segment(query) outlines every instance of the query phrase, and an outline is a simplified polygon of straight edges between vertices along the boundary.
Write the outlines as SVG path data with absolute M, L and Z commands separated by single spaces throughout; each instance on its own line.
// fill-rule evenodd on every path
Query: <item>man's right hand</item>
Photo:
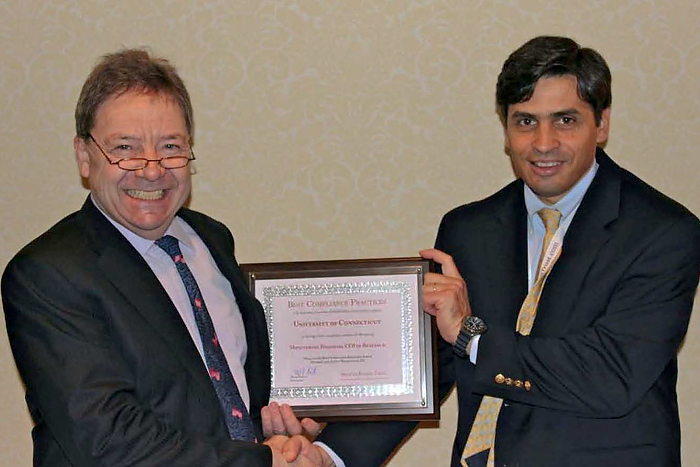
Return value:
M 313 444 L 306 437 L 299 435 L 289 437 L 278 435 L 266 440 L 264 444 L 268 445 L 271 449 L 273 454 L 273 463 L 272 467 L 334 467 L 335 464 L 325 450 Z

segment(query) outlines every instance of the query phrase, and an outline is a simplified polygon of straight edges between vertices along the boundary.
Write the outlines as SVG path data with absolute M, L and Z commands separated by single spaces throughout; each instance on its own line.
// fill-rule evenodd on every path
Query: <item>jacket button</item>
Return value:
M 514 382 L 515 387 L 518 388 L 522 388 L 523 386 L 523 382 L 520 380 L 516 379 Z
M 505 381 L 505 376 L 502 374 L 497 374 L 494 379 L 497 384 L 503 384 Z
M 529 390 L 530 392 L 532 387 L 530 382 L 525 380 L 524 385 L 525 390 L 529 392 Z
M 505 379 L 505 384 L 509 386 L 512 386 L 513 384 L 513 379 L 508 377 L 508 378 Z

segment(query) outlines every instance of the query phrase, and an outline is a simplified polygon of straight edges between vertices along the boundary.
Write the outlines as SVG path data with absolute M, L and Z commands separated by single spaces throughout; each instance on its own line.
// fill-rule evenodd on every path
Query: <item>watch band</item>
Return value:
M 466 316 L 462 322 L 462 326 L 455 342 L 453 345 L 453 352 L 459 357 L 464 358 L 468 356 L 467 348 L 472 338 L 478 335 L 484 334 L 487 330 L 487 327 L 485 323 L 481 318 L 474 316 Z
M 467 347 L 472 336 L 465 332 L 463 325 L 453 346 L 453 350 L 456 355 L 461 358 L 465 358 L 468 356 L 467 351 Z

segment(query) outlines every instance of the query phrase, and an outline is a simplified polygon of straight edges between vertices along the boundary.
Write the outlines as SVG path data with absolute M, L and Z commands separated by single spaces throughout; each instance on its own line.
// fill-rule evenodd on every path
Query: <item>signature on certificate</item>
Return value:
M 296 382 L 303 381 L 309 377 L 317 374 L 318 367 L 315 365 L 307 365 L 309 366 L 304 366 L 293 368 L 290 377 L 291 380 Z

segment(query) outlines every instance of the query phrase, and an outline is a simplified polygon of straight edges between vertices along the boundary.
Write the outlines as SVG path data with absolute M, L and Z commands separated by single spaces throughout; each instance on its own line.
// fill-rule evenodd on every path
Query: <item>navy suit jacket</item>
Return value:
M 601 149 L 596 156 L 600 167 L 565 236 L 562 252 L 547 280 L 530 337 L 515 333 L 518 311 L 527 294 L 527 220 L 522 181 L 518 179 L 487 199 L 456 208 L 443 218 L 435 246 L 451 255 L 467 284 L 473 315 L 483 318 L 490 328 L 480 339 L 477 365 L 455 356 L 443 340 L 440 346 L 439 364 L 441 393 L 456 382 L 459 400 L 459 418 L 451 465 L 456 467 L 483 394 L 504 398 L 496 433 L 496 465 L 502 466 L 538 467 L 615 466 L 680 466 L 680 433 L 676 393 L 677 351 L 686 333 L 700 270 L 700 224 L 693 214 L 615 164 Z M 377 466 L 413 425 L 389 424 L 331 425 L 322 436 L 352 467 Z M 374 452 L 351 448 L 350 444 L 363 445 L 365 433 Z
M 202 360 L 173 303 L 141 256 L 88 199 L 81 210 L 67 217 L 19 252 L 6 268 L 2 281 L 2 296 L 9 339 L 19 372 L 26 386 L 26 400 L 33 419 L 34 465 L 52 467 L 127 466 L 193 466 L 270 467 L 271 453 L 268 447 L 229 439 L 222 410 Z M 260 410 L 268 401 L 270 387 L 268 339 L 262 307 L 248 292 L 234 256 L 234 241 L 224 224 L 184 208 L 178 214 L 196 231 L 208 248 L 221 272 L 230 281 L 244 321 L 248 352 L 245 369 L 251 400 L 250 411 L 260 439 Z

